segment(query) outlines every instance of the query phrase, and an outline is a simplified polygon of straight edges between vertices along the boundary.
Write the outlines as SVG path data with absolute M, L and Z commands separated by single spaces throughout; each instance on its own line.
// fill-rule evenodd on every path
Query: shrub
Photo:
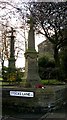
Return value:
M 51 79 L 55 78 L 56 73 L 55 66 L 55 61 L 54 60 L 49 58 L 45 56 L 44 56 L 40 58 L 39 58 L 38 62 L 39 70 L 39 74 L 42 80 L 43 79 Z

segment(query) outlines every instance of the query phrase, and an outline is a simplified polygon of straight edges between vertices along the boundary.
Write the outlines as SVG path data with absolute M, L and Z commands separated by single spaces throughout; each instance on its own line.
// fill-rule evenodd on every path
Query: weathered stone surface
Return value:
M 35 49 L 35 38 L 34 29 L 34 25 L 32 20 L 31 18 L 30 27 L 28 38 L 28 49 L 25 53 L 25 78 L 26 82 L 25 80 L 26 83 L 24 84 L 30 84 L 31 87 L 34 87 L 36 83 L 37 84 L 41 82 L 39 82 L 40 78 L 38 74 L 38 69 L 37 58 L 38 54 Z
M 49 106 L 50 104 L 50 106 L 54 105 L 58 106 L 56 105 L 60 105 L 60 107 L 63 103 L 64 100 L 66 103 L 65 99 L 65 95 L 66 97 L 65 92 L 67 89 L 66 88 L 62 86 L 61 89 L 59 86 L 59 89 L 56 89 L 56 87 L 47 87 L 43 89 L 39 88 L 34 88 L 36 89 L 32 88 L 21 88 L 23 87 L 19 88 L 21 87 L 11 88 L 3 88 L 2 97 L 3 103 L 10 105 L 18 105 L 23 108 L 24 106 L 27 107 L 31 107 L 29 108 L 33 107 L 35 108 L 38 107 L 44 107 L 44 108 Z M 15 91 L 33 91 L 35 94 L 36 95 L 32 98 L 18 97 L 16 97 L 10 96 L 9 92 L 14 90 Z
M 14 46 L 15 42 L 14 38 L 15 38 L 14 34 L 15 30 L 14 31 L 12 27 L 10 32 L 9 30 L 10 34 L 11 32 L 11 36 L 9 36 L 10 38 L 10 52 L 9 65 L 7 65 L 11 68 L 15 68 L 15 53 Z

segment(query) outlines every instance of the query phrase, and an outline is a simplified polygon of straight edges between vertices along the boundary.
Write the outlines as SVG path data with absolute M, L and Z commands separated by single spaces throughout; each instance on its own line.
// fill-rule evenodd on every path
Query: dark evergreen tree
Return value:
M 44 56 L 40 58 L 39 58 L 38 62 L 39 70 L 39 74 L 42 80 L 49 79 L 55 79 L 57 76 L 56 75 L 55 62 L 56 61 L 52 60 L 49 58 L 45 56 Z

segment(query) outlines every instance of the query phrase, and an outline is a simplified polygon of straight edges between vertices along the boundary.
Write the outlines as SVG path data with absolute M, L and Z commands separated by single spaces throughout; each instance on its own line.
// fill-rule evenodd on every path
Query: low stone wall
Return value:
M 33 108 L 35 109 L 36 108 L 40 108 L 38 107 L 42 108 L 46 108 L 49 107 L 53 105 L 53 106 L 59 104 L 60 102 L 60 106 L 63 102 L 64 101 L 66 100 L 65 96 L 66 98 L 66 93 L 65 95 L 67 88 L 63 86 L 62 87 L 58 86 L 60 87 L 55 86 L 57 87 L 46 86 L 44 89 L 38 88 L 35 89 L 31 88 L 14 87 L 12 88 L 3 88 L 2 91 L 2 102 L 3 106 L 13 107 L 11 106 L 13 106 L 17 108 L 18 107 L 21 109 L 26 109 L 28 108 L 29 110 Z M 32 90 L 35 94 L 36 95 L 32 98 L 18 97 L 14 96 L 10 96 L 10 91 L 29 91 L 31 92 Z M 55 88 L 57 89 L 54 89 Z

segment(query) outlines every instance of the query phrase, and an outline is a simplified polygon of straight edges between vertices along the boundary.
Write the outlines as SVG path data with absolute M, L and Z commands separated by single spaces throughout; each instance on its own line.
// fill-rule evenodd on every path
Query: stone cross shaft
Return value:
M 11 36 L 9 36 L 10 38 L 10 54 L 9 63 L 9 67 L 13 67 L 14 69 L 15 65 L 15 53 L 14 46 L 15 42 L 14 39 L 15 38 L 14 34 L 15 30 L 11 27 L 11 31 L 8 32 L 11 33 Z

